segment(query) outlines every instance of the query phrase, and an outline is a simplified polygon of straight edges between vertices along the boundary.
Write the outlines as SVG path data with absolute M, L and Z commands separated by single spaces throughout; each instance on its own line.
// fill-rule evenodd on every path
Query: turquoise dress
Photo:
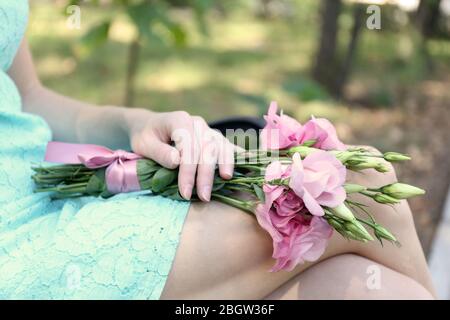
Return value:
M 174 258 L 183 224 L 189 207 L 189 203 L 136 193 L 118 195 L 106 200 L 89 197 L 80 199 L 51 201 L 48 194 L 33 194 L 30 165 L 42 162 L 46 145 L 51 138 L 51 130 L 42 118 L 21 111 L 21 98 L 15 85 L 6 73 L 12 62 L 23 36 L 28 16 L 28 4 L 26 0 L 0 0 L 0 299 L 158 299 L 163 289 Z

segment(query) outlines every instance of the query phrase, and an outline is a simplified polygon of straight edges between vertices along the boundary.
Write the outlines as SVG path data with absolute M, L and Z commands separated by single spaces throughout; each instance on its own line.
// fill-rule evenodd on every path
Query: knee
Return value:
M 434 299 L 430 292 L 417 282 L 411 278 L 405 275 L 374 261 L 355 254 L 343 254 L 324 261 L 324 268 L 331 270 L 341 276 L 333 278 L 336 287 L 341 288 L 346 299 Z

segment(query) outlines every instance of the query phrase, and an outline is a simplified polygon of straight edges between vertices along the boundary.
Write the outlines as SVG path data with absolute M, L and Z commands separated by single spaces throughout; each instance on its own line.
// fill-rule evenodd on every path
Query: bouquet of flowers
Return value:
M 385 240 L 399 244 L 394 235 L 378 223 L 363 204 L 350 200 L 348 194 L 359 193 L 379 203 L 392 205 L 410 197 L 425 194 L 424 190 L 402 183 L 395 183 L 376 188 L 367 186 L 346 183 L 347 170 L 359 171 L 372 168 L 381 173 L 388 171 L 384 161 L 395 162 L 410 160 L 409 156 L 395 152 L 378 153 L 364 148 L 346 147 L 338 138 L 334 126 L 326 119 L 314 117 L 303 125 L 287 115 L 277 113 L 277 105 L 273 101 L 265 118 L 267 124 L 260 134 L 260 149 L 237 152 L 235 159 L 235 170 L 232 178 L 227 181 L 215 175 L 211 198 L 241 209 L 256 216 L 258 222 L 270 235 L 273 240 L 273 257 L 277 260 L 271 271 L 292 270 L 297 264 L 318 259 L 323 253 L 334 230 L 347 239 L 365 242 L 377 239 L 381 242 Z M 178 192 L 177 169 L 168 169 L 151 160 L 130 152 L 119 150 L 113 151 L 101 146 L 69 144 L 57 142 L 50 142 L 47 149 L 46 160 L 63 164 L 33 167 L 36 192 L 51 192 L 54 198 L 89 196 L 109 197 L 118 193 L 142 190 L 149 190 L 152 194 L 184 201 Z M 194 190 L 192 200 L 198 199 Z

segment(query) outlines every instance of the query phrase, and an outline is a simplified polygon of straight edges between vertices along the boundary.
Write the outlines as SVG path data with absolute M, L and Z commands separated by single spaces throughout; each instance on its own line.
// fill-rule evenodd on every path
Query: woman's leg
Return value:
M 433 299 L 432 295 L 421 285 L 414 280 L 400 273 L 373 261 L 354 254 L 345 254 L 330 258 L 315 265 L 301 273 L 270 294 L 266 299 L 284 300 L 331 299 Z
M 369 205 L 369 209 L 379 223 L 385 226 L 394 233 L 402 244 L 401 248 L 386 242 L 383 247 L 376 241 L 366 244 L 353 241 L 347 241 L 335 232 L 324 255 L 317 262 L 300 265 L 292 271 L 272 273 L 267 272 L 275 261 L 271 258 L 272 250 L 271 241 L 267 233 L 259 227 L 255 219 L 241 211 L 216 202 L 206 204 L 200 203 L 192 205 L 184 226 L 179 246 L 162 298 L 214 298 L 261 299 L 300 273 L 318 262 L 337 255 L 348 253 L 354 253 L 367 258 L 407 276 L 415 280 L 433 294 L 433 289 L 425 258 L 415 230 L 411 212 L 406 201 L 393 207 L 378 204 L 369 199 L 358 196 L 354 198 L 364 204 Z M 351 182 L 374 186 L 384 185 L 396 181 L 394 173 L 381 174 L 369 169 L 364 172 L 352 174 L 347 180 Z

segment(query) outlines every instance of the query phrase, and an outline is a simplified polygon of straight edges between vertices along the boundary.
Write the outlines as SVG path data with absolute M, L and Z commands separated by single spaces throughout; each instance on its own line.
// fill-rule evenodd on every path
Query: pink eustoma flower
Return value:
M 346 146 L 339 139 L 335 127 L 327 119 L 323 118 L 316 118 L 312 117 L 303 127 L 303 135 L 300 140 L 300 144 L 301 144 L 309 140 L 314 140 L 316 141 L 313 147 L 324 150 L 345 150 Z
M 300 214 L 293 215 L 288 219 L 279 216 L 279 214 L 265 203 L 258 206 L 256 210 L 256 216 L 259 223 L 271 236 L 273 241 L 273 253 L 272 257 L 277 261 L 270 271 L 274 272 L 281 270 L 291 271 L 297 265 L 306 261 L 315 261 L 323 254 L 327 245 L 328 241 L 332 234 L 332 229 L 323 218 L 315 216 L 308 216 Z M 285 220 L 280 228 L 279 219 Z
M 282 113 L 278 116 L 277 111 L 277 102 L 272 101 L 269 108 L 268 113 L 264 118 L 266 121 L 266 125 L 262 131 L 260 136 L 261 146 L 264 149 L 268 149 L 277 150 L 299 145 L 300 138 L 302 137 L 303 133 L 302 125 L 296 120 Z
M 290 166 L 282 165 L 280 161 L 275 161 L 270 163 L 266 169 L 265 178 L 266 184 L 264 184 L 263 189 L 265 196 L 265 204 L 268 208 L 272 208 L 277 214 L 276 221 L 273 221 L 278 228 L 283 228 L 286 224 L 291 219 L 304 208 L 303 202 L 293 191 L 289 189 L 287 185 L 275 185 L 268 183 L 275 180 L 289 179 L 291 170 L 290 171 Z
M 319 216 L 324 216 L 324 211 L 322 206 L 332 207 L 333 208 L 342 204 L 346 197 L 346 193 L 343 187 L 346 176 L 346 169 L 344 165 L 331 154 L 320 150 L 309 155 L 302 161 L 299 153 L 293 155 L 293 163 L 291 169 L 289 185 L 292 190 L 303 200 L 305 206 L 312 215 Z
M 262 228 L 266 230 L 270 235 L 272 239 L 274 248 L 272 257 L 276 259 L 276 263 L 270 271 L 286 270 L 290 271 L 297 265 L 306 261 L 315 261 L 322 255 L 327 245 L 328 240 L 332 233 L 332 229 L 324 219 L 320 217 L 310 215 L 302 199 L 291 189 L 286 185 L 271 185 L 269 182 L 276 180 L 280 181 L 289 179 L 292 179 L 292 166 L 283 165 L 278 161 L 270 163 L 266 170 L 265 179 L 266 183 L 263 187 L 266 199 L 264 204 L 257 205 L 256 214 L 257 219 Z

